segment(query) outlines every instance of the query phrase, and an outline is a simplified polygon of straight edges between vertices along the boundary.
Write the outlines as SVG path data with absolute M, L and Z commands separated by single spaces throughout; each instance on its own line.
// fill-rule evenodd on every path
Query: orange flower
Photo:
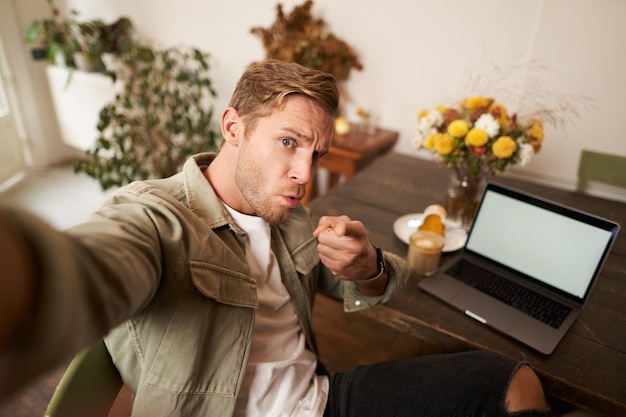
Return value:
M 542 142 L 541 140 L 533 139 L 528 142 L 533 148 L 535 154 L 539 152 L 541 150 Z
M 502 130 L 504 130 L 508 128 L 510 124 L 506 107 L 504 105 L 497 103 L 493 103 L 490 107 L 488 112 L 497 120 Z
M 487 98 L 480 96 L 476 96 L 462 101 L 462 106 L 470 110 L 486 109 L 495 101 L 491 98 Z
M 533 119 L 529 120 L 529 128 L 527 131 L 528 135 L 537 140 L 540 142 L 543 140 L 544 136 L 543 126 L 541 121 L 536 119 Z

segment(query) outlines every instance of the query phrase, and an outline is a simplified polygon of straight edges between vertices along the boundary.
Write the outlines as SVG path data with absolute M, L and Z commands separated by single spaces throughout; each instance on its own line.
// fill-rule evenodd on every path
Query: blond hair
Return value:
M 323 108 L 326 112 L 334 117 L 338 110 L 339 92 L 335 78 L 330 74 L 317 70 L 308 68 L 293 62 L 271 59 L 250 65 L 239 79 L 229 104 L 239 113 L 246 125 L 248 131 L 254 130 L 258 118 L 267 116 L 281 106 L 286 96 L 293 94 L 300 94 L 310 99 Z

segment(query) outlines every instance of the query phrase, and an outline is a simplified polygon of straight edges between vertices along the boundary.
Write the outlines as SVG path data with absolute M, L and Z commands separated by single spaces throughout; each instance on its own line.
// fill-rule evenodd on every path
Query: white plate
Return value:
M 394 232 L 399 239 L 408 245 L 410 236 L 414 233 L 421 224 L 423 217 L 423 213 L 411 213 L 400 217 L 394 221 L 393 228 Z M 445 231 L 443 252 L 451 252 L 461 249 L 464 245 L 467 238 L 467 231 L 459 227 L 456 223 L 446 220 L 444 223 Z

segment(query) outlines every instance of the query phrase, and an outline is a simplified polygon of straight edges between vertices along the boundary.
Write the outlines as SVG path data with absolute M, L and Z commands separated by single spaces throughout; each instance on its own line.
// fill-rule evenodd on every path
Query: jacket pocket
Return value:
M 258 304 L 256 284 L 255 280 L 248 274 L 238 271 L 230 270 L 218 265 L 197 261 L 191 261 L 190 264 L 191 277 L 193 284 L 198 291 L 205 296 L 221 303 L 237 306 L 258 308 Z
M 224 271 L 204 263 L 194 262 L 190 265 L 193 284 L 184 290 L 168 325 L 149 373 L 147 383 L 158 388 L 172 393 L 207 394 L 231 397 L 235 396 L 240 379 L 244 374 L 246 352 L 251 339 L 256 301 L 256 289 L 253 297 L 248 294 L 254 286 L 254 282 L 243 274 L 231 271 Z M 245 295 L 234 295 L 241 290 Z

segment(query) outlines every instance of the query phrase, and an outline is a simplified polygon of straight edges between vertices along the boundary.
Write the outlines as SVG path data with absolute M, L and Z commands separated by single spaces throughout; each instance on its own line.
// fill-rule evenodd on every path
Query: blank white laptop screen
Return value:
M 609 240 L 613 236 L 610 232 L 545 209 L 488 190 L 485 195 L 478 214 L 476 218 L 466 247 L 474 252 L 582 299 L 586 292 Z

